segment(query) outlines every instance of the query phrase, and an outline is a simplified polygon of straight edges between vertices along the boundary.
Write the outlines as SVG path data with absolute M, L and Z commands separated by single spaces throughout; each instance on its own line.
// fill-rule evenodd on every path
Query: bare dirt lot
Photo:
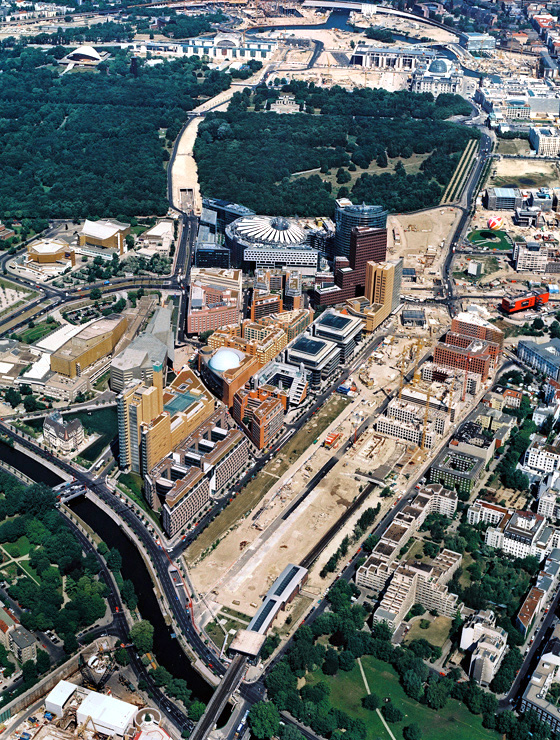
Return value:
M 240 493 L 201 534 L 186 551 L 187 562 L 193 563 L 237 522 L 244 517 L 257 505 L 280 478 L 298 459 L 348 405 L 348 400 L 341 396 L 333 396 L 317 413 L 310 422 L 306 425 L 285 444 L 281 451 Z
M 534 158 L 521 159 L 502 159 L 495 161 L 487 187 L 502 187 L 509 186 L 522 188 L 551 187 L 556 187 L 560 184 L 559 169 L 557 162 L 539 160 Z
M 446 252 L 447 243 L 453 226 L 460 215 L 460 211 L 450 207 L 441 207 L 415 214 L 393 214 L 388 217 L 389 245 L 389 253 L 391 258 L 402 257 L 404 261 L 404 267 L 414 267 L 417 272 L 417 280 L 416 287 L 424 285 L 431 290 L 434 277 L 441 277 L 441 264 Z M 402 289 L 404 294 L 414 286 L 403 283 Z

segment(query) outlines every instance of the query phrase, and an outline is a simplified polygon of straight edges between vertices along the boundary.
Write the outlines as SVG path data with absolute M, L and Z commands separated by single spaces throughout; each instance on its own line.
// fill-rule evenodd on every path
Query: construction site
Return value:
M 438 367 L 424 359 L 430 354 L 436 338 L 388 337 L 348 382 L 353 400 L 342 413 L 273 485 L 256 508 L 241 518 L 194 563 L 190 563 L 189 572 L 198 596 L 195 612 L 202 626 L 208 625 L 208 635 L 218 635 L 220 648 L 225 637 L 220 629 L 233 632 L 252 618 L 269 588 L 288 563 L 304 563 L 310 570 L 305 588 L 278 618 L 274 627 L 286 634 L 314 601 L 322 596 L 335 576 L 321 571 L 347 535 L 351 538 L 356 522 L 365 510 L 380 505 L 380 516 L 392 507 L 443 442 L 444 435 L 474 408 L 474 400 L 490 383 L 480 383 L 480 376 Z M 330 540 L 314 562 L 309 562 L 309 556 L 332 531 Z M 385 422 L 394 423 L 394 434 L 381 431 Z M 409 426 L 417 433 L 407 439 L 402 430 Z M 371 483 L 374 487 L 362 502 L 360 496 Z M 382 414 L 374 414 L 381 402 Z
M 104 740 L 109 737 L 136 738 L 144 733 L 145 740 L 169 740 L 169 734 L 160 726 L 161 718 L 158 709 L 146 707 L 146 702 L 140 694 L 131 679 L 132 673 L 115 662 L 115 651 L 123 647 L 114 637 L 103 637 L 98 639 L 63 667 L 36 686 L 31 693 L 22 697 L 11 711 L 10 719 L 4 719 L 3 736 L 9 740 L 71 740 L 75 738 L 86 740 Z
M 418 299 L 433 297 L 435 288 L 441 285 L 442 267 L 446 256 L 449 236 L 462 213 L 457 209 L 450 207 L 440 207 L 414 214 L 390 214 L 387 220 L 387 227 L 389 236 L 388 253 L 390 259 L 403 258 L 403 269 L 413 269 L 415 274 L 413 280 L 407 280 L 404 272 L 401 294 Z

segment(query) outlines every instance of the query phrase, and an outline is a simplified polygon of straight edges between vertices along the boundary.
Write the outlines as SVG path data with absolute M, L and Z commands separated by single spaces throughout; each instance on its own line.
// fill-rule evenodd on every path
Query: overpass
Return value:
M 209 702 L 203 715 L 197 724 L 190 737 L 190 740 L 205 740 L 214 727 L 224 709 L 227 702 L 237 687 L 241 680 L 246 665 L 247 657 L 238 653 L 232 660 L 225 673 L 219 685 L 214 692 Z

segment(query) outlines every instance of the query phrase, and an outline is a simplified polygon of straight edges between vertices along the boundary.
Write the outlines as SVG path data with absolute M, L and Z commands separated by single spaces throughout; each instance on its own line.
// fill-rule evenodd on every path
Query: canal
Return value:
M 137 549 L 116 523 L 92 502 L 84 498 L 78 498 L 69 502 L 69 507 L 95 531 L 108 545 L 119 550 L 123 563 L 123 577 L 130 579 L 134 585 L 138 600 L 138 608 L 143 618 L 151 622 L 154 627 L 154 652 L 160 665 L 164 666 L 174 677 L 184 679 L 195 698 L 207 703 L 214 690 L 193 667 L 165 622 L 153 589 L 153 583 L 142 558 Z M 34 480 L 52 486 L 62 482 L 61 478 L 47 467 L 32 459 L 22 452 L 0 441 L 0 459 L 21 471 Z

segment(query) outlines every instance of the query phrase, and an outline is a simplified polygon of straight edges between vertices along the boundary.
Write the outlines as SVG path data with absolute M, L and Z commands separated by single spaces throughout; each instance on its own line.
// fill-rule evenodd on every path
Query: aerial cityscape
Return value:
M 379 0 L 0 0 L 0 740 L 553 740 L 560 738 L 560 5 L 546 0 Z

